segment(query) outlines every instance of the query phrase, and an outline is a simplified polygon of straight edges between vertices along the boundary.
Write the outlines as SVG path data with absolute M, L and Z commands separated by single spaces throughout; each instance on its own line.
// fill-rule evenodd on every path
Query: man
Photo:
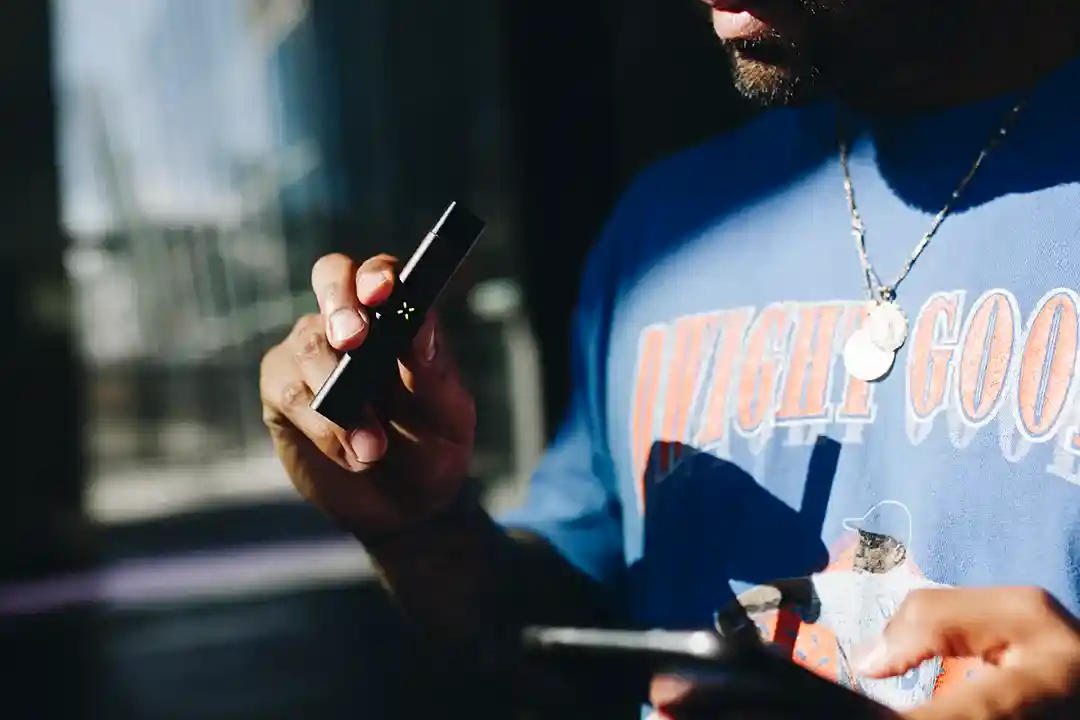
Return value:
M 648 626 L 702 627 L 752 587 L 809 575 L 815 588 L 860 587 L 825 610 L 855 686 L 904 675 L 878 697 L 919 718 L 1074 717 L 1080 700 L 1080 638 L 1072 615 L 1080 611 L 1080 415 L 1075 388 L 1080 357 L 1080 134 L 1080 5 L 1071 0 L 908 0 L 716 0 L 710 15 L 744 94 L 774 108 L 735 133 L 661 162 L 638 179 L 618 206 L 586 269 L 575 327 L 577 385 L 568 417 L 533 479 L 526 508 L 497 526 L 463 490 L 475 413 L 432 318 L 401 365 L 401 388 L 359 428 L 334 428 L 306 407 L 340 352 L 363 344 L 365 310 L 385 300 L 393 284 L 393 259 L 322 258 L 312 272 L 322 316 L 302 320 L 290 338 L 267 355 L 261 377 L 266 416 L 279 453 L 301 492 L 352 530 L 371 552 L 400 603 L 437 646 L 511 697 L 534 694 L 550 680 L 515 654 L 517 631 L 524 623 L 593 624 L 631 619 Z M 839 679 L 831 650 L 810 655 L 820 624 L 801 612 L 758 624 L 764 635 L 817 673 Z M 887 507 L 905 509 L 904 539 L 849 522 Z M 667 707 L 709 687 L 669 677 L 654 683 L 653 703 Z M 859 619 L 893 614 L 884 631 Z M 968 660 L 961 677 L 943 671 L 953 660 Z M 861 548 L 862 530 L 879 546 Z

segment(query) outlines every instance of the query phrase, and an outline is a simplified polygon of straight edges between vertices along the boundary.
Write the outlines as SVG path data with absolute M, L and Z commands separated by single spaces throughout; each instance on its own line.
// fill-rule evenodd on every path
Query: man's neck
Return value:
M 876 73 L 873 81 L 852 83 L 840 93 L 847 102 L 868 112 L 909 113 L 931 112 L 974 103 L 1004 94 L 1033 87 L 1044 77 L 1073 60 L 1080 59 L 1080 3 L 1073 9 L 1063 9 L 1066 4 L 1033 0 L 1017 13 L 1009 15 L 1010 22 L 1001 21 L 1002 14 L 987 12 L 985 26 L 973 27 L 950 38 L 952 42 L 934 43 L 942 51 L 930 52 L 912 43 L 911 54 L 903 63 L 881 62 L 879 66 L 894 68 L 887 73 Z

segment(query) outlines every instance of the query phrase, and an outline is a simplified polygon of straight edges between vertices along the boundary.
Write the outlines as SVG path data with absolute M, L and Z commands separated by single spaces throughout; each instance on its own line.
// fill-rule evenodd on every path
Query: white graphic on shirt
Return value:
M 925 578 L 910 555 L 913 522 L 910 510 L 902 502 L 887 500 L 876 504 L 864 515 L 843 520 L 843 526 L 854 540 L 854 551 L 824 571 L 804 578 L 780 580 L 745 591 L 732 605 L 717 612 L 717 627 L 724 633 L 740 633 L 749 619 L 762 639 L 790 650 L 795 661 L 823 676 L 898 711 L 928 702 L 939 688 L 947 662 L 935 657 L 897 678 L 871 679 L 855 675 L 850 664 L 857 648 L 882 634 L 886 625 L 912 591 L 925 588 L 949 587 Z M 949 676 L 964 680 L 978 663 L 967 660 L 950 660 Z
M 882 634 L 888 621 L 913 589 L 943 587 L 922 576 L 908 560 L 908 548 L 911 541 L 912 523 L 910 510 L 898 501 L 885 501 L 876 505 L 861 518 L 850 518 L 844 521 L 845 529 L 859 534 L 859 546 L 854 569 L 813 575 L 811 580 L 819 608 L 818 622 L 836 635 L 841 660 L 850 659 L 861 644 Z M 853 677 L 849 667 L 843 668 L 845 684 L 875 700 L 896 709 L 910 708 L 931 699 L 942 661 L 935 658 L 899 677 L 879 680 Z

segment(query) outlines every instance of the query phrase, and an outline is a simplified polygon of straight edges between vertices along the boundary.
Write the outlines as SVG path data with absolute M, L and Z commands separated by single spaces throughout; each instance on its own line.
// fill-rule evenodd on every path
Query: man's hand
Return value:
M 357 427 L 339 428 L 308 407 L 313 396 L 336 366 L 341 352 L 359 349 L 368 333 L 369 310 L 386 301 L 393 289 L 395 260 L 387 256 L 375 256 L 359 266 L 347 257 L 337 254 L 321 258 L 312 269 L 312 284 L 322 314 L 300 318 L 290 335 L 263 358 L 260 383 L 264 419 L 285 469 L 301 494 L 362 538 L 398 531 L 422 522 L 453 503 L 461 490 L 473 449 L 475 413 L 472 397 L 462 387 L 455 367 L 433 315 L 428 317 L 408 352 L 399 359 L 399 377 L 380 405 L 366 408 L 367 421 Z
M 1036 588 L 995 588 L 991 589 L 935 589 L 915 591 L 909 595 L 887 627 L 882 637 L 859 651 L 855 659 L 856 670 L 865 676 L 879 678 L 898 676 L 934 657 L 980 658 L 987 667 L 968 682 L 905 715 L 911 720 L 971 720 L 1080 718 L 1080 625 L 1050 594 Z
M 492 521 L 475 497 L 462 493 L 473 448 L 475 411 L 472 398 L 464 388 L 434 317 L 429 316 L 410 347 L 398 361 L 398 376 L 376 404 L 365 407 L 366 420 L 357 427 L 340 428 L 309 408 L 312 398 L 336 366 L 341 353 L 359 348 L 367 336 L 370 309 L 387 302 L 395 283 L 394 259 L 381 255 L 358 265 L 343 255 L 329 255 L 316 262 L 311 276 L 321 313 L 301 319 L 287 338 L 264 356 L 260 376 L 263 415 L 281 461 L 299 492 L 363 540 L 384 584 L 427 642 L 438 670 L 439 689 L 449 708 L 464 707 L 482 716 L 508 717 L 513 709 L 552 702 L 555 687 L 580 703 L 612 705 L 611 695 L 591 692 L 604 682 L 574 677 L 569 684 L 560 673 L 525 662 L 520 647 L 521 627 L 539 624 L 601 626 L 610 621 L 608 596 L 540 537 L 505 530 Z

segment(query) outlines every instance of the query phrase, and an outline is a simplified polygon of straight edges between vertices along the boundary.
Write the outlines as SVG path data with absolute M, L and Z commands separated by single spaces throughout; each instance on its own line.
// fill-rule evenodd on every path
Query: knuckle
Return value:
M 1012 601 L 1017 612 L 1041 621 L 1059 617 L 1059 605 L 1053 595 L 1043 588 L 1035 587 L 1022 587 L 1008 590 L 1006 596 Z
M 275 405 L 264 401 L 262 407 L 262 423 L 270 432 L 272 438 L 277 438 L 285 427 L 291 427 L 291 423 Z
M 321 357 L 330 351 L 329 343 L 324 332 L 320 329 L 317 331 L 311 331 L 310 328 L 306 334 L 297 336 L 298 341 L 295 353 L 298 360 L 303 361 L 309 360 Z
M 305 337 L 313 333 L 320 333 L 324 332 L 322 316 L 316 314 L 306 314 L 298 319 L 294 325 L 289 338 L 298 338 Z
M 301 381 L 287 383 L 280 393 L 280 407 L 286 411 L 300 408 L 306 405 L 310 392 L 305 384 Z
M 1017 599 L 1033 609 L 1043 610 L 1047 610 L 1055 608 L 1056 602 L 1054 598 L 1047 590 L 1037 587 L 1023 587 L 1016 590 L 1014 594 Z
M 286 364 L 283 360 L 286 356 L 287 349 L 284 343 L 279 343 L 267 351 L 261 359 L 259 371 L 259 386 L 260 398 L 263 405 L 273 405 L 278 401 L 274 388 L 280 383 Z
M 264 402 L 262 409 L 262 420 L 263 424 L 270 428 L 272 428 L 279 424 L 280 418 L 280 414 L 272 407 Z

